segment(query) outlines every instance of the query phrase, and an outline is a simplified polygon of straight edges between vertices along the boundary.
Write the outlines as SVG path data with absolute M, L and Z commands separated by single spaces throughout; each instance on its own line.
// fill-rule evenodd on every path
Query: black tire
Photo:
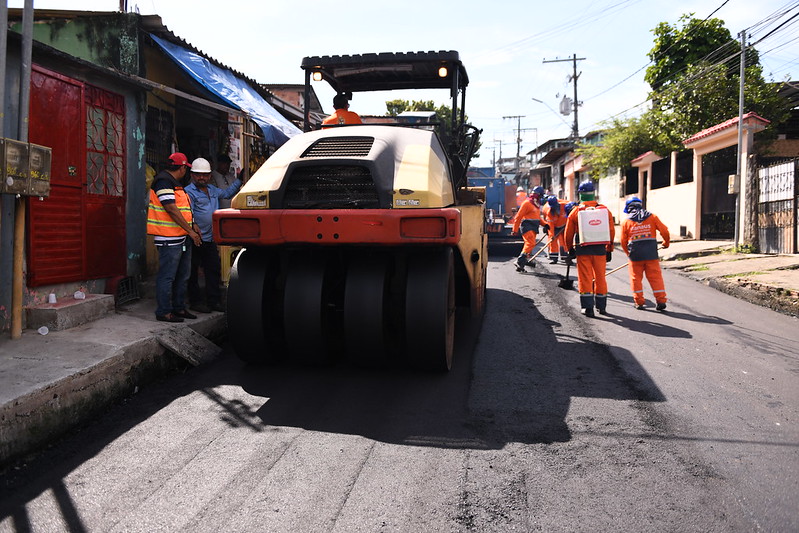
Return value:
M 258 250 L 245 249 L 239 253 L 231 270 L 227 293 L 227 318 L 228 334 L 237 356 L 246 362 L 255 363 L 267 363 L 277 360 L 276 345 L 268 333 L 271 314 L 270 310 L 273 274 L 275 268 L 274 257 Z
M 386 323 L 388 319 L 387 306 L 389 297 L 388 286 L 388 261 L 386 256 L 355 256 L 350 262 L 347 272 L 344 299 L 344 322 L 345 344 L 347 355 L 350 360 L 368 366 L 380 365 L 385 363 L 387 349 L 386 342 Z
M 452 248 L 416 253 L 410 257 L 408 263 L 406 288 L 405 331 L 407 357 L 413 367 L 420 369 L 438 371 L 448 371 L 452 365 L 454 346 L 455 322 L 455 295 L 454 260 Z
M 328 357 L 325 331 L 329 328 L 324 299 L 325 262 L 305 253 L 296 253 L 291 256 L 286 272 L 283 306 L 283 321 L 286 344 L 291 357 L 303 363 L 320 363 L 326 361 Z

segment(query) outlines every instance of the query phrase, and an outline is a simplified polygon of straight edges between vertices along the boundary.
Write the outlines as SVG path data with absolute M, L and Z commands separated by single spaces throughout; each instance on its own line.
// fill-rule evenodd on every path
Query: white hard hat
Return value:
M 517 192 L 524 191 L 524 188 L 520 186 L 520 187 L 517 188 Z
M 211 168 L 210 164 L 206 159 L 202 158 L 196 158 L 192 163 L 191 168 L 191 172 L 196 173 L 211 173 Z

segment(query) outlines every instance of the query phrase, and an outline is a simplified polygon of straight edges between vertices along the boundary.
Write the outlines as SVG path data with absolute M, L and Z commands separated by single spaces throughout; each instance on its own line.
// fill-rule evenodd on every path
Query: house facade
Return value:
M 288 117 L 297 116 L 296 105 L 282 103 L 282 113 L 269 103 L 280 100 L 258 84 L 205 55 L 168 30 L 159 17 L 134 14 L 36 10 L 34 20 L 28 141 L 52 148 L 51 190 L 48 198 L 26 198 L 24 307 L 44 302 L 48 294 L 70 295 L 75 291 L 113 294 L 120 280 L 140 280 L 157 269 L 155 250 L 145 232 L 149 183 L 174 151 L 184 152 L 189 158 L 204 157 L 213 163 L 222 154 L 231 156 L 233 167 L 251 175 L 285 140 L 302 131 Z M 15 138 L 18 130 L 21 69 L 21 9 L 10 9 L 5 79 L 6 102 L 4 121 L 5 137 Z M 0 330 L 8 328 L 15 199 L 4 193 L 0 223 Z

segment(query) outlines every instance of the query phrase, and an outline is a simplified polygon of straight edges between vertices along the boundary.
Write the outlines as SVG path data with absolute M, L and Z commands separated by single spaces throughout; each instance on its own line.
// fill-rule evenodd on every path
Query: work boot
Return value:
M 515 263 L 516 265 L 517 272 L 524 272 L 526 268 L 523 268 L 527 265 L 526 254 L 521 254 L 517 259 Z
M 550 255 L 550 264 L 556 264 L 558 261 L 558 256 L 554 255 Z
M 590 308 L 584 308 L 583 311 L 584 316 L 592 318 L 595 317 L 594 311 L 592 307 Z
M 608 315 L 606 308 L 602 307 L 604 308 L 597 308 L 597 312 L 598 311 L 600 315 L 604 315 L 604 316 Z
M 645 304 L 640 304 L 636 303 L 635 302 L 634 307 L 637 310 L 641 310 L 645 309 Z
M 656 308 L 659 311 L 663 311 L 665 310 L 667 306 L 665 302 L 660 302 L 662 303 L 657 303 Z

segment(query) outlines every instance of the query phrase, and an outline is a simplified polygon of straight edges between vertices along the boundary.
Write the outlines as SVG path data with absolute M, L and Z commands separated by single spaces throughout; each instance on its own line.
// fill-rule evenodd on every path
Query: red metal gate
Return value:
M 29 201 L 27 234 L 28 286 L 34 286 L 92 279 L 126 274 L 124 159 L 124 102 L 121 96 L 85 84 L 57 73 L 34 66 L 31 78 L 31 93 L 29 138 L 31 142 L 52 147 L 51 191 L 49 197 L 41 200 L 32 196 Z

